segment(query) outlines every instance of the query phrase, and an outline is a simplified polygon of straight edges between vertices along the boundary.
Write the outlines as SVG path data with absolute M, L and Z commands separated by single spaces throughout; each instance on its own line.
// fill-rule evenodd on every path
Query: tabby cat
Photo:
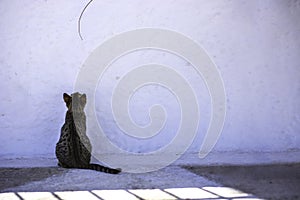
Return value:
M 121 169 L 114 169 L 99 165 L 90 163 L 91 155 L 91 144 L 89 139 L 86 134 L 86 117 L 84 112 L 84 108 L 86 104 L 86 95 L 77 92 L 72 94 L 71 96 L 65 93 L 63 94 L 63 98 L 65 102 L 68 109 L 66 115 L 64 124 L 61 129 L 61 134 L 59 140 L 56 145 L 56 156 L 58 160 L 58 165 L 65 168 L 74 168 L 89 169 L 113 174 L 117 174 L 121 172 Z

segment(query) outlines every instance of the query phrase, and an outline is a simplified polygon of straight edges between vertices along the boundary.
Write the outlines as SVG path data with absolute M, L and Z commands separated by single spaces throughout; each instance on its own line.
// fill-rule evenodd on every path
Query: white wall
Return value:
M 0 78 L 1 82 L 0 127 L 0 157 L 33 157 L 37 156 L 54 157 L 54 151 L 66 109 L 62 99 L 62 92 L 72 92 L 77 75 L 83 64 L 92 51 L 106 40 L 118 33 L 144 27 L 163 28 L 176 31 L 191 38 L 202 46 L 217 66 L 223 79 L 227 97 L 227 115 L 223 131 L 214 151 L 252 152 L 256 151 L 269 152 L 281 152 L 295 150 L 300 150 L 300 65 L 300 2 L 291 0 L 259 1 L 203 1 L 195 0 L 183 1 L 159 0 L 95 1 L 88 7 L 82 18 L 82 34 L 85 40 L 80 40 L 77 31 L 77 21 L 81 11 L 88 1 L 57 1 L 43 0 L 31 1 L 1 0 L 0 5 Z M 201 116 L 199 124 L 198 136 L 188 152 L 198 152 L 210 120 L 211 110 L 210 98 L 202 78 L 194 72 L 192 66 L 187 66 L 185 61 L 178 57 L 165 52 L 145 51 L 131 54 L 115 63 L 105 73 L 97 88 L 96 105 L 98 118 L 103 125 L 104 131 L 111 136 L 111 139 L 123 148 L 135 152 L 145 152 L 152 151 L 168 143 L 177 129 L 180 118 L 178 104 L 174 96 L 162 87 L 153 85 L 143 88 L 134 95 L 130 103 L 130 111 L 134 120 L 143 126 L 149 122 L 148 107 L 154 103 L 163 104 L 169 117 L 159 137 L 154 138 L 150 141 L 134 140 L 123 135 L 115 125 L 110 108 L 111 89 L 118 83 L 120 75 L 125 74 L 137 65 L 150 62 L 162 63 L 173 67 L 186 78 L 193 88 L 199 101 Z

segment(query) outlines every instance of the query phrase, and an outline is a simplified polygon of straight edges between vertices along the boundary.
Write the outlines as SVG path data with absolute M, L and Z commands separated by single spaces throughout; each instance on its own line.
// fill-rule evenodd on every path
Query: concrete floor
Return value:
M 55 167 L 24 167 L 20 168 L 12 167 L 4 167 L 0 168 L 0 199 L 54 199 L 58 200 L 63 199 L 101 199 L 244 199 L 300 199 L 300 163 L 293 164 L 260 165 L 232 166 L 208 166 L 186 165 L 172 165 L 158 171 L 140 174 L 122 173 L 118 175 L 112 175 L 89 170 L 70 169 L 66 169 Z

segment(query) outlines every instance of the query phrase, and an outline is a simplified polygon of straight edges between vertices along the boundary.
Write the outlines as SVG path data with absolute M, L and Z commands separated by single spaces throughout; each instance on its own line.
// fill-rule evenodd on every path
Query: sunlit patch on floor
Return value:
M 138 198 L 134 195 L 125 190 L 93 190 L 92 192 L 102 199 L 109 200 L 121 199 L 132 200 L 139 200 L 139 198 Z
M 32 199 L 36 200 L 38 199 L 41 200 L 57 200 L 57 199 L 53 193 L 47 192 L 20 192 L 16 194 L 19 196 L 19 199 L 26 200 L 34 200 Z
M 18 192 L 0 193 L 0 200 L 79 200 L 83 199 L 88 200 L 112 200 L 116 199 L 137 200 L 159 200 L 163 199 L 165 200 L 188 199 L 210 199 L 221 200 L 219 199 L 232 200 L 259 200 L 255 197 L 253 195 L 242 192 L 233 188 L 223 187 L 208 187 L 198 188 L 194 188 L 179 188 L 157 189 L 137 189 L 121 190 L 123 189 L 115 190 L 103 190 L 81 191 L 70 191 L 48 192 Z
M 79 199 L 86 200 L 99 200 L 99 198 L 89 191 L 65 191 L 61 192 L 56 192 L 54 193 L 58 199 L 67 200 L 76 199 L 81 200 Z
M 138 197 L 142 199 L 151 199 L 155 200 L 162 199 L 174 200 L 178 199 L 160 189 L 140 189 L 136 190 L 130 190 L 128 191 L 134 194 Z
M 197 199 L 201 198 L 205 199 L 210 198 L 216 198 L 220 197 L 214 194 L 203 190 L 204 189 L 196 188 L 173 188 L 171 189 L 166 189 L 164 190 L 171 194 L 172 194 L 179 198 L 184 199 Z
M 3 200 L 16 200 L 20 199 L 17 195 L 16 193 L 0 193 L 0 199 Z
M 206 191 L 210 192 L 219 196 L 221 196 L 225 198 L 236 198 L 247 197 L 251 196 L 251 195 L 235 189 L 227 187 L 203 187 L 202 189 L 206 190 Z

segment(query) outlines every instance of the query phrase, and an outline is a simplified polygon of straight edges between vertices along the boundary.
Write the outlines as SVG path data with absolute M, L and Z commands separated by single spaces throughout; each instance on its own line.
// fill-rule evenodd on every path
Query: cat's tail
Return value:
M 97 164 L 89 164 L 88 167 L 88 169 L 99 171 L 111 174 L 117 174 L 121 172 L 121 169 L 119 168 L 115 169 L 107 167 Z

